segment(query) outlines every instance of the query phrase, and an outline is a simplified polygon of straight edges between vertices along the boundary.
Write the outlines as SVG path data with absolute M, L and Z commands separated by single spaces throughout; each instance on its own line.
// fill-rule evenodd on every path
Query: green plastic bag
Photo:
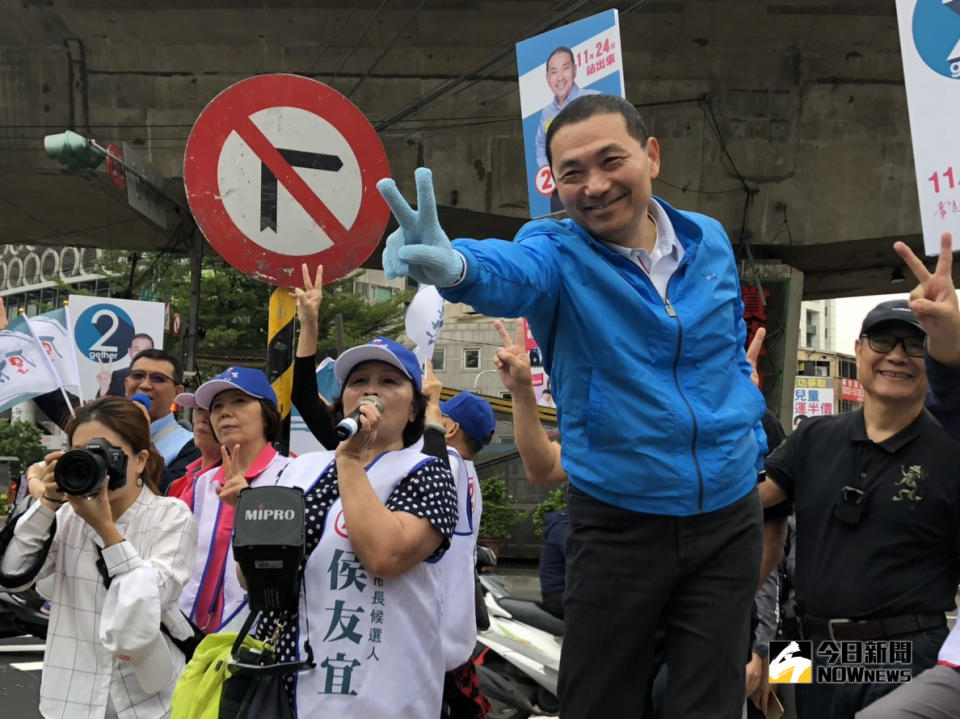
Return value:
M 205 637 L 197 647 L 192 658 L 187 664 L 176 685 L 171 700 L 171 719 L 218 719 L 223 685 L 231 675 L 229 667 L 232 660 L 232 650 L 239 633 L 232 632 L 211 634 Z M 264 642 L 248 636 L 243 639 L 242 647 L 253 652 L 264 652 Z

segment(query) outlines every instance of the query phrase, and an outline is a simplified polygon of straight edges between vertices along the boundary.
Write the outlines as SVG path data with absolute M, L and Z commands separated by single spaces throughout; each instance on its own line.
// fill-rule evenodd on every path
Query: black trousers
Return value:
M 756 490 L 719 511 L 688 517 L 673 517 L 633 512 L 602 503 L 571 486 L 569 501 L 570 532 L 567 543 L 567 568 L 564 598 L 565 630 L 559 680 L 562 719 L 638 719 L 644 716 L 652 683 L 655 632 L 661 619 L 666 632 L 664 654 L 668 671 L 663 715 L 672 719 L 740 719 L 745 695 L 745 660 L 748 650 L 750 612 L 757 584 L 762 546 L 762 512 Z
M 542 606 L 547 612 L 560 619 L 564 619 L 562 600 L 563 592 L 558 591 L 556 592 L 550 592 L 542 593 Z
M 902 685 L 894 683 L 876 684 L 872 683 L 852 684 L 814 684 L 796 686 L 798 719 L 854 719 L 856 712 L 895 690 Z M 909 641 L 912 647 L 912 675 L 916 676 L 937 664 L 939 650 L 949 632 L 947 626 L 935 628 L 889 637 L 884 640 Z M 817 647 L 824 639 L 813 637 L 814 666 L 817 665 Z M 902 665 L 885 665 L 891 668 L 901 669 Z

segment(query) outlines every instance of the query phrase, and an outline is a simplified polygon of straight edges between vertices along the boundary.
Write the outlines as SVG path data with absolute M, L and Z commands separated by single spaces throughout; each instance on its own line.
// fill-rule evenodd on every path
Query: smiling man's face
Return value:
M 564 208 L 572 219 L 599 239 L 629 247 L 641 247 L 642 228 L 647 220 L 647 212 L 652 196 L 652 179 L 658 176 L 660 165 L 659 146 L 655 138 L 648 138 L 646 147 L 628 133 L 625 119 L 619 113 L 601 113 L 559 128 L 551 139 L 552 170 Z
M 922 405 L 928 389 L 924 358 L 908 356 L 901 340 L 888 353 L 876 352 L 871 346 L 867 336 L 862 336 L 855 344 L 858 375 L 866 396 L 877 400 Z M 922 333 L 906 322 L 886 322 L 871 328 L 867 334 L 902 339 L 908 337 L 923 337 Z

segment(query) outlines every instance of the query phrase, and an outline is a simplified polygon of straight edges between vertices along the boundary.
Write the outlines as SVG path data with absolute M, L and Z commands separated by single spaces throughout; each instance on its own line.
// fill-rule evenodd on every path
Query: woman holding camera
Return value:
M 170 696 L 185 659 L 167 634 L 187 640 L 193 633 L 177 606 L 178 595 L 194 564 L 197 528 L 184 503 L 157 495 L 164 462 L 151 444 L 149 425 L 140 408 L 126 399 L 109 395 L 77 410 L 67 429 L 72 451 L 49 453 L 39 476 L 37 464 L 30 468 L 31 481 L 44 484 L 42 496 L 13 524 L 12 535 L 3 537 L 0 585 L 16 591 L 38 580 L 38 589 L 52 600 L 40 692 L 40 710 L 44 717 L 165 717 L 168 713 Z
M 281 422 L 276 396 L 265 374 L 260 370 L 232 366 L 218 376 L 200 385 L 192 400 L 201 410 L 208 410 L 210 426 L 221 447 L 222 464 L 197 477 L 189 502 L 199 527 L 199 541 L 193 573 L 180 598 L 180 608 L 205 633 L 215 632 L 229 625 L 238 625 L 246 617 L 247 605 L 246 595 L 237 578 L 231 542 L 234 524 L 234 511 L 240 491 L 248 486 L 274 483 L 290 459 L 278 453 L 270 443 L 279 433 Z
M 381 338 L 346 351 L 336 360 L 335 373 L 343 388 L 336 409 L 347 415 L 358 411 L 359 430 L 332 451 L 305 454 L 290 463 L 278 484 L 299 487 L 305 491 L 306 521 L 306 557 L 302 569 L 303 589 L 297 621 L 279 629 L 277 661 L 303 660 L 308 640 L 313 648 L 317 666 L 286 681 L 290 699 L 298 716 L 403 717 L 439 717 L 444 671 L 440 632 L 439 558 L 447 547 L 457 519 L 456 494 L 449 468 L 437 458 L 425 455 L 413 447 L 422 434 L 426 406 L 419 363 L 411 351 L 388 339 Z M 266 638 L 276 633 L 276 617 L 268 613 L 260 621 L 257 635 Z

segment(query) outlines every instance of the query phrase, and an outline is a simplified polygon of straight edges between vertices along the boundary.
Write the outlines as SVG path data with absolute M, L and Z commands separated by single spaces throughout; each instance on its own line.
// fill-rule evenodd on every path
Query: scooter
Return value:
M 563 631 L 563 622 L 547 612 L 537 602 L 510 597 L 509 592 L 497 576 L 484 571 L 496 566 L 496 556 L 486 547 L 478 546 L 478 569 L 482 594 L 489 618 L 489 628 L 479 633 L 474 659 L 478 672 L 481 690 L 493 707 L 488 719 L 524 719 L 534 713 L 553 714 L 558 713 L 557 682 Z
M 5 638 L 24 635 L 31 635 L 45 640 L 49 616 L 48 611 L 44 608 L 45 602 L 44 598 L 31 588 L 23 592 L 15 593 L 0 591 L 0 638 Z

